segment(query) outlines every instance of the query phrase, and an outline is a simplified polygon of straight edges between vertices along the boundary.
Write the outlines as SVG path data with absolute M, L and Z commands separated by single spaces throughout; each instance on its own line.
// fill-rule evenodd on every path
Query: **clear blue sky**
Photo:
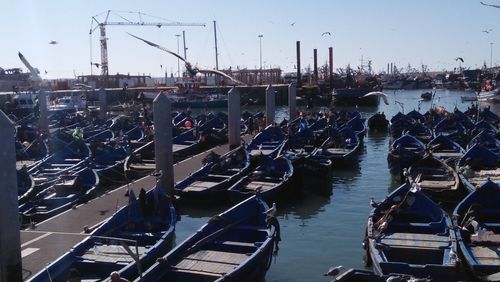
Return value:
M 312 57 L 314 47 L 318 49 L 318 60 L 320 65 L 327 61 L 328 46 L 334 47 L 334 67 L 344 67 L 349 63 L 353 66 L 359 65 L 361 56 L 372 61 L 375 71 L 386 70 L 387 62 L 394 62 L 400 67 L 406 67 L 409 63 L 414 67 L 419 67 L 423 62 L 432 70 L 452 69 L 459 66 L 454 58 L 461 57 L 465 60 L 463 67 L 480 67 L 486 61 L 489 66 L 490 58 L 490 42 L 493 42 L 493 64 L 500 65 L 500 9 L 483 6 L 478 1 L 460 0 L 433 0 L 403 1 L 399 0 L 303 1 L 294 0 L 212 1 L 141 1 L 121 0 L 105 1 L 83 0 L 60 1 L 52 0 L 18 0 L 2 2 L 2 38 L 0 68 L 24 67 L 16 55 L 20 50 L 30 62 L 42 72 L 47 71 L 49 77 L 73 77 L 73 73 L 90 74 L 90 49 L 89 30 L 92 17 L 107 10 L 138 11 L 164 19 L 144 17 L 145 21 L 170 21 L 207 23 L 207 27 L 167 27 L 107 26 L 109 66 L 110 73 L 144 73 L 159 77 L 163 70 L 177 72 L 177 62 L 174 58 L 128 36 L 125 32 L 130 32 L 173 50 L 177 51 L 177 40 L 175 35 L 186 31 L 187 57 L 193 63 L 213 68 L 215 64 L 213 29 L 213 20 L 217 20 L 220 58 L 219 62 L 220 68 L 235 67 L 259 67 L 259 34 L 262 34 L 262 55 L 265 66 L 281 67 L 285 71 L 292 71 L 295 63 L 295 41 L 301 40 L 302 64 L 304 68 L 313 64 Z M 91 37 L 93 62 L 101 62 L 98 31 Z M 483 0 L 489 3 L 500 5 L 500 0 Z M 137 20 L 137 16 L 122 14 L 131 20 Z M 332 36 L 320 36 L 325 31 L 331 32 Z M 58 41 L 58 45 L 49 45 L 52 40 Z M 120 21 L 115 15 L 109 20 Z M 99 69 L 94 68 L 94 73 L 99 73 Z M 491 30 L 488 34 L 481 30 Z

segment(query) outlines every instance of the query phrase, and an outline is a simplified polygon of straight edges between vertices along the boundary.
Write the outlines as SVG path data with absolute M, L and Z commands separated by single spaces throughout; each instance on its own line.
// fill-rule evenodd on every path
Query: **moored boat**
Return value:
M 458 259 L 457 255 L 455 234 L 452 230 L 452 222 L 447 213 L 438 206 L 413 184 L 405 183 L 389 195 L 386 199 L 373 209 L 368 218 L 366 244 L 368 254 L 373 264 L 374 272 L 379 275 L 387 275 L 393 273 L 400 273 L 422 278 L 429 277 L 438 281 L 451 281 L 456 280 Z
M 171 200 L 158 184 L 153 189 L 148 192 L 142 190 L 137 200 L 132 190 L 129 194 L 129 204 L 116 212 L 105 222 L 91 232 L 88 236 L 69 251 L 36 274 L 30 281 L 36 282 L 47 281 L 67 281 L 71 271 L 76 271 L 81 274 L 82 281 L 105 281 L 114 270 L 123 278 L 130 280 L 140 277 L 142 271 L 156 262 L 157 258 L 163 256 L 170 248 L 173 240 L 176 220 L 176 214 Z
M 263 279 L 271 264 L 273 251 L 276 243 L 279 239 L 275 225 L 270 225 L 266 219 L 272 218 L 264 212 L 269 208 L 259 196 L 254 196 L 240 203 L 226 211 L 213 217 L 197 231 L 165 256 L 145 272 L 142 279 L 137 281 L 229 281 L 259 281 Z
M 498 203 L 500 203 L 500 187 L 495 183 L 488 180 L 459 203 L 453 212 L 455 229 L 456 236 L 460 251 L 466 265 L 471 271 L 474 276 L 480 280 L 487 281 L 498 281 L 498 274 L 500 271 L 500 258 L 498 254 L 498 248 L 500 240 L 500 209 Z M 495 276 L 496 273 L 497 278 L 489 277 L 489 275 Z

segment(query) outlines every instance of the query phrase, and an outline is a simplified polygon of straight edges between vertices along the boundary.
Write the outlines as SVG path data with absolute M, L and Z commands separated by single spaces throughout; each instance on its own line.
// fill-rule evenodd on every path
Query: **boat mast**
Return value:
M 216 29 L 217 31 L 216 25 L 216 21 L 214 20 L 213 22 L 214 26 L 214 30 L 215 48 L 215 69 L 218 70 L 218 49 L 217 38 L 217 34 Z M 215 84 L 218 85 L 218 80 L 216 75 L 215 78 Z
M 218 70 L 218 52 L 217 37 L 216 26 L 216 22 L 215 20 L 213 21 L 214 25 L 214 30 L 215 46 L 215 58 L 216 66 L 216 70 Z

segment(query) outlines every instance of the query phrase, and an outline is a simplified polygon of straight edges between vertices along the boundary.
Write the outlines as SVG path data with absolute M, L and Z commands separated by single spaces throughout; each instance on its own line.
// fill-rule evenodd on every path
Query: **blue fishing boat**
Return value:
M 426 117 L 418 111 L 416 110 L 412 110 L 406 114 L 407 117 L 411 119 L 415 122 L 420 123 L 425 123 L 426 121 Z
M 474 145 L 479 144 L 484 147 L 493 152 L 500 155 L 500 140 L 490 133 L 486 131 L 482 131 L 470 140 L 470 141 L 467 145 L 467 149 L 471 149 Z
M 432 154 L 428 154 L 422 159 L 417 161 L 411 165 L 408 171 L 410 181 L 419 183 L 420 187 L 425 194 L 432 199 L 437 202 L 456 203 L 464 197 L 466 193 L 461 189 L 459 176 L 454 169 L 441 159 L 437 158 Z
M 271 155 L 276 155 L 285 140 L 285 136 L 281 128 L 273 125 L 269 125 L 262 131 L 255 136 L 246 147 L 246 151 L 247 150 L 251 156 L 258 156 L 262 155 L 266 156 Z
M 339 125 L 339 129 L 342 129 L 344 127 L 349 127 L 357 134 L 359 142 L 363 142 L 366 132 L 365 119 L 361 118 L 361 116 L 358 111 L 356 115 L 340 126 Z
M 499 281 L 498 273 L 500 273 L 500 259 L 498 252 L 500 237 L 500 188 L 498 183 L 488 180 L 470 194 L 458 204 L 453 213 L 454 217 L 454 224 L 457 228 L 455 230 L 460 252 L 466 265 L 478 280 L 487 281 Z
M 357 162 L 358 158 L 357 152 L 360 146 L 358 135 L 349 127 L 343 127 L 339 130 L 331 128 L 329 131 L 331 136 L 326 140 L 324 142 L 319 149 L 315 151 L 312 155 L 316 157 L 326 158 L 332 161 L 333 166 L 350 163 Z
M 278 157 L 274 159 L 269 159 L 261 165 L 239 180 L 228 189 L 228 195 L 230 200 L 235 203 L 239 202 L 244 199 L 248 198 L 258 193 L 268 202 L 276 201 L 290 194 L 293 189 L 292 181 L 292 177 L 294 173 L 294 169 L 291 161 L 284 157 Z
M 499 155 L 478 144 L 476 144 L 467 151 L 458 162 L 456 168 L 463 185 L 471 192 L 472 192 L 479 187 L 489 178 L 494 182 L 500 185 L 500 160 Z
M 389 166 L 391 173 L 396 174 L 401 174 L 404 168 L 408 168 L 415 162 L 423 157 L 425 152 L 425 145 L 419 140 L 413 136 L 408 134 L 405 134 L 399 138 L 394 141 L 390 146 L 388 154 L 388 160 Z
M 377 113 L 371 116 L 368 120 L 368 126 L 370 131 L 379 131 L 383 132 L 387 131 L 388 126 L 389 122 L 383 112 L 379 113 Z
M 373 265 L 374 272 L 379 275 L 387 275 L 393 273 L 400 273 L 423 278 L 429 277 L 436 281 L 455 281 L 458 270 L 457 266 L 458 260 L 455 234 L 452 230 L 452 223 L 449 215 L 418 189 L 418 185 L 405 183 L 393 192 L 373 209 L 368 219 L 365 245 L 369 257 Z
M 380 96 L 374 95 L 364 96 L 374 90 L 371 88 L 341 88 L 339 89 L 335 89 L 332 93 L 332 102 L 334 105 L 355 106 L 378 106 L 380 102 Z
M 35 194 L 37 190 L 35 188 L 35 183 L 33 177 L 28 173 L 28 169 L 25 167 L 20 168 L 22 169 L 17 170 L 17 174 L 18 196 L 18 204 L 23 204 Z
M 96 171 L 99 176 L 101 180 L 101 184 L 106 184 L 118 181 L 123 177 L 123 165 L 125 160 L 129 154 L 128 147 L 124 144 L 117 144 L 113 146 L 112 145 L 96 141 L 94 141 L 89 144 L 92 152 L 92 158 L 90 159 L 92 168 Z
M 390 134 L 393 139 L 399 138 L 403 135 L 403 131 L 412 126 L 414 122 L 412 119 L 403 114 L 399 112 L 392 119 L 391 117 L 390 126 Z
M 35 165 L 29 168 L 29 173 L 33 175 L 36 184 L 46 187 L 52 183 L 58 176 L 70 171 L 73 171 L 83 167 L 90 157 L 90 149 L 87 144 L 82 141 L 64 140 L 59 139 L 55 135 L 51 140 L 58 143 L 53 147 L 60 148 L 53 153 L 53 154 L 42 160 Z
M 441 134 L 440 134 L 426 144 L 429 151 L 434 157 L 442 159 L 446 161 L 453 159 L 458 159 L 462 157 L 465 152 L 463 148 L 457 143 L 446 136 Z
M 240 203 L 226 211 L 213 217 L 197 231 L 176 247 L 145 272 L 141 281 L 183 281 L 187 282 L 194 281 L 262 281 L 271 264 L 273 252 L 279 238 L 279 232 L 276 218 L 265 213 L 269 206 L 258 196 L 254 196 Z M 276 224 L 268 224 L 270 220 Z
M 19 212 L 22 217 L 23 223 L 29 223 L 40 222 L 56 215 L 92 198 L 94 192 L 99 183 L 99 178 L 96 172 L 89 168 L 85 167 L 77 171 L 72 172 L 68 174 L 63 174 L 58 177 L 54 184 L 36 194 L 34 198 L 19 206 Z
M 113 271 L 117 271 L 121 277 L 130 280 L 140 277 L 143 271 L 156 262 L 157 258 L 166 254 L 171 247 L 174 236 L 176 220 L 176 214 L 171 200 L 158 184 L 147 193 L 143 189 L 137 200 L 133 191 L 129 191 L 129 204 L 116 212 L 105 222 L 94 230 L 83 240 L 62 256 L 43 269 L 32 278 L 31 282 L 54 281 L 67 281 L 71 271 L 79 271 L 82 281 L 105 281 Z
M 489 134 L 494 135 L 496 134 L 498 130 L 495 126 L 488 122 L 484 120 L 480 120 L 482 121 L 477 122 L 474 126 L 470 133 L 473 137 L 483 131 L 487 132 Z
M 408 134 L 413 136 L 424 143 L 425 144 L 429 142 L 433 138 L 433 134 L 432 130 L 422 123 L 418 122 L 414 123 L 410 126 L 407 129 L 403 130 L 403 134 Z
M 221 156 L 212 153 L 211 160 L 202 167 L 184 179 L 176 183 L 173 191 L 182 198 L 180 199 L 204 202 L 215 202 L 224 200 L 227 192 L 226 190 L 243 176 L 247 174 L 250 169 L 250 158 L 248 152 L 241 146 Z

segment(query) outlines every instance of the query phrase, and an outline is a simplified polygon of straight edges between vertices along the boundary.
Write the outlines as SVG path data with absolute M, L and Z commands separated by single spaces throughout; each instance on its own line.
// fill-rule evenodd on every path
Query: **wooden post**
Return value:
M 331 47 L 329 47 L 329 78 L 330 88 L 333 89 L 333 48 Z
M 301 70 L 300 50 L 300 41 L 296 41 L 296 48 L 297 66 L 297 87 L 299 87 L 299 89 L 302 85 Z
M 11 120 L 7 117 L 3 111 L 0 111 L 0 141 L 3 145 L 0 145 L 0 154 L 1 158 L 0 167 L 0 176 L 2 180 L 2 195 L 0 198 L 0 282 L 22 281 L 22 265 L 21 254 L 20 229 L 18 209 L 17 187 L 16 156 L 14 142 L 15 129 Z
M 241 120 L 240 96 L 239 91 L 234 87 L 228 92 L 228 136 L 230 149 L 240 146 L 241 140 L 240 136 L 241 128 L 240 120 Z
M 314 67 L 313 71 L 314 77 L 314 84 L 318 84 L 317 83 L 319 79 L 318 76 L 317 59 L 317 49 L 313 49 L 313 63 Z
M 39 125 L 40 129 L 46 134 L 48 134 L 49 133 L 48 128 L 48 117 L 47 100 L 47 96 L 45 91 L 41 89 L 38 93 L 38 101 L 40 110 Z
M 99 116 L 101 119 L 105 119 L 107 115 L 107 107 L 106 92 L 104 88 L 101 88 L 98 93 L 99 104 L 100 104 Z
M 153 103 L 154 129 L 155 156 L 156 172 L 162 172 L 162 175 L 159 181 L 161 186 L 168 195 L 173 195 L 174 182 L 173 169 L 173 158 L 172 133 L 171 102 L 161 91 L 154 100 Z
M 297 88 L 295 83 L 290 83 L 288 87 L 288 94 L 289 114 L 289 120 L 291 121 L 295 119 L 296 117 L 296 88 Z
M 267 126 L 274 123 L 275 115 L 275 93 L 274 89 L 271 84 L 266 88 L 266 126 Z

